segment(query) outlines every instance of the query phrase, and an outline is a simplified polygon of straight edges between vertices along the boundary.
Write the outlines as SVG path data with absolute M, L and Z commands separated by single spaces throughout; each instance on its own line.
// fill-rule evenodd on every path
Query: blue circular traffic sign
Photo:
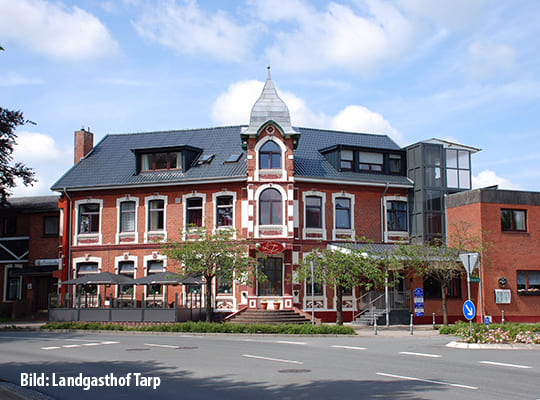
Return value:
M 463 314 L 467 320 L 471 320 L 474 318 L 475 314 L 475 308 L 474 303 L 470 300 L 468 300 L 464 302 L 463 307 Z

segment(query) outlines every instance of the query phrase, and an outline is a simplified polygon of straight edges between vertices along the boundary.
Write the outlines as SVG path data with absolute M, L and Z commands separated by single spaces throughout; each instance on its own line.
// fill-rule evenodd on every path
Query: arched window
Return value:
M 275 142 L 270 140 L 263 145 L 259 151 L 259 169 L 281 169 L 281 148 Z
M 259 201 L 259 206 L 260 210 L 259 217 L 259 223 L 262 225 L 282 225 L 282 197 L 279 191 L 275 189 L 270 188 L 263 191 L 260 196 Z

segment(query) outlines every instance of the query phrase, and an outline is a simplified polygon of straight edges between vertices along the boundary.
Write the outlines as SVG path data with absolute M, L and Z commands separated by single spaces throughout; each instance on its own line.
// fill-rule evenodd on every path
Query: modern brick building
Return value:
M 495 187 L 489 187 L 447 196 L 447 217 L 449 233 L 453 232 L 452 224 L 464 221 L 471 224 L 471 230 L 479 235 L 483 244 L 487 247 L 487 259 L 483 260 L 480 267 L 481 285 L 472 283 L 472 294 L 479 314 L 482 309 L 484 315 L 491 316 L 493 321 L 501 321 L 503 314 L 506 321 L 527 322 L 540 320 L 540 193 L 520 191 L 500 190 Z
M 56 293 L 58 277 L 54 274 L 59 270 L 59 221 L 58 196 L 9 198 L 10 204 L 0 208 L 0 284 L 2 295 L 0 306 L 0 313 L 9 316 L 17 317 L 47 309 L 49 293 Z

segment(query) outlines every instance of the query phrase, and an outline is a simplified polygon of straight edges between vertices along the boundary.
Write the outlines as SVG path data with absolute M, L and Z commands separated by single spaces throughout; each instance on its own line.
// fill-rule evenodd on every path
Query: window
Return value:
M 280 296 L 282 295 L 282 259 L 280 258 L 267 257 L 259 260 L 261 272 L 267 276 L 268 280 L 264 282 L 258 284 L 258 295 L 261 296 L 269 295 Z
M 323 284 L 320 282 L 314 282 L 313 285 L 313 295 L 316 296 L 322 296 L 323 294 Z M 312 284 L 309 280 L 307 281 L 306 282 L 306 295 L 311 297 L 312 293 Z
M 281 148 L 273 141 L 267 141 L 261 148 L 259 152 L 259 169 L 277 169 L 281 168 Z
M 305 199 L 305 211 L 306 219 L 305 224 L 306 228 L 322 228 L 322 198 L 317 196 L 307 196 Z
M 77 277 L 78 277 L 94 273 L 98 273 L 98 262 L 83 262 L 77 264 Z M 93 284 L 86 285 L 80 285 L 80 294 L 85 295 L 90 294 L 88 295 L 93 295 L 97 294 L 97 285 Z
M 350 207 L 351 201 L 347 198 L 336 198 L 335 205 L 335 224 L 336 229 L 351 229 L 351 211 Z
M 79 210 L 80 214 L 79 219 L 79 233 L 99 233 L 100 204 L 81 204 Z
M 436 280 L 429 277 L 424 276 L 423 280 L 424 294 L 425 298 L 434 299 L 440 299 L 442 296 L 441 291 L 441 287 L 440 282 Z M 451 282 L 447 289 L 446 296 L 448 298 L 462 298 L 461 283 L 461 277 L 454 277 Z
M 387 201 L 387 229 L 390 231 L 407 231 L 407 203 L 403 201 Z
M 424 151 L 425 163 L 425 168 L 424 187 L 442 187 L 441 164 L 441 150 L 440 146 L 436 145 L 425 145 Z
M 16 227 L 16 223 L 17 221 L 16 216 L 8 216 L 0 219 L 1 229 L 2 236 L 15 235 L 17 231 Z
M 275 189 L 265 189 L 261 194 L 259 199 L 260 215 L 259 213 L 260 225 L 282 225 L 282 197 L 279 191 Z
M 57 237 L 59 232 L 59 217 L 57 216 L 46 216 L 44 217 L 43 226 L 43 236 L 50 237 Z
M 233 196 L 217 196 L 216 213 L 216 226 L 220 227 L 229 226 L 233 227 Z
M 164 264 L 163 260 L 153 260 L 147 262 L 147 275 L 158 273 L 165 271 Z M 148 295 L 157 295 L 163 293 L 163 285 L 159 284 L 151 284 L 148 288 Z
M 10 268 L 8 267 L 7 271 L 6 290 L 5 294 L 6 300 L 11 301 L 16 300 L 20 298 L 21 281 L 20 272 L 19 268 Z
M 234 163 L 238 161 L 241 158 L 242 154 L 243 153 L 233 153 L 235 154 L 231 154 L 224 162 L 225 163 Z
M 164 230 L 164 200 L 151 200 L 148 204 L 148 223 L 149 231 L 160 231 Z
M 134 232 L 135 230 L 136 205 L 135 201 L 125 201 L 120 204 L 120 232 Z
M 159 152 L 153 153 L 141 154 L 141 171 L 168 170 L 182 169 L 182 152 Z
M 501 231 L 515 231 L 526 232 L 526 210 L 521 210 L 501 209 Z
M 221 294 L 231 294 L 233 293 L 232 288 L 232 280 L 222 279 L 218 279 L 218 293 Z
M 388 167 L 391 174 L 401 174 L 402 170 L 402 159 L 400 155 L 393 154 L 389 154 L 389 163 Z
M 352 150 L 341 150 L 340 155 L 340 166 L 341 170 L 352 170 L 353 168 L 353 159 L 354 155 Z
M 132 279 L 134 278 L 134 261 L 121 261 L 118 265 L 118 274 L 126 276 Z M 119 285 L 119 295 L 133 295 L 133 285 L 129 284 L 124 285 Z
M 203 203 L 202 198 L 196 197 L 192 198 L 188 198 L 186 206 L 186 221 L 189 226 L 201 227 L 202 225 L 203 207 Z
M 447 149 L 446 152 L 447 182 L 447 187 L 452 188 L 467 189 L 471 189 L 470 164 L 470 154 L 468 151 L 452 149 Z
M 517 284 L 518 294 L 533 294 L 540 295 L 540 271 L 529 271 L 517 270 Z
M 383 172 L 383 154 L 381 153 L 359 152 L 359 169 L 362 173 L 364 171 L 377 172 Z

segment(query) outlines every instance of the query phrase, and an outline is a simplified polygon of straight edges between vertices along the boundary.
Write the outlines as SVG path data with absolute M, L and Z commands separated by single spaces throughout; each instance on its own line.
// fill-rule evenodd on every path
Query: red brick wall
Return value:
M 517 295 L 517 270 L 540 270 L 540 206 L 487 203 L 476 203 L 468 205 L 447 209 L 447 218 L 450 233 L 450 226 L 452 221 L 466 221 L 472 224 L 471 229 L 476 233 L 481 234 L 484 245 L 488 246 L 487 259 L 482 264 L 482 277 L 485 314 L 491 315 L 494 320 L 499 321 L 503 310 L 506 321 L 540 321 L 540 296 L 533 296 Z M 505 232 L 501 231 L 500 209 L 514 209 L 527 210 L 527 232 Z M 495 304 L 494 295 L 494 290 L 501 288 L 498 283 L 498 277 L 505 276 L 508 282 L 505 289 L 511 289 L 511 304 Z

